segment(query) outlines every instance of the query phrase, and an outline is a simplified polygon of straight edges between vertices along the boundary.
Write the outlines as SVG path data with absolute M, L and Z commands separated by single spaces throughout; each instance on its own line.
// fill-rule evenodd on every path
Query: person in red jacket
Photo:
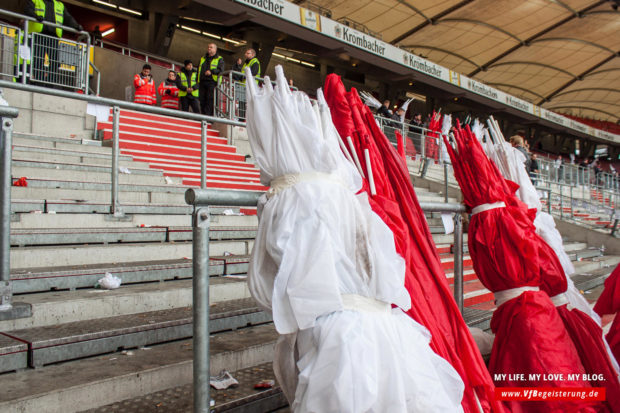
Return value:
M 135 90 L 134 103 L 138 103 L 150 105 L 155 105 L 156 103 L 155 85 L 151 73 L 151 67 L 149 64 L 145 64 L 142 69 L 141 73 L 134 76 L 134 86 Z
M 171 109 L 179 109 L 179 90 L 176 84 L 176 73 L 171 70 L 168 74 L 168 78 L 158 86 L 158 92 L 161 97 L 161 107 Z

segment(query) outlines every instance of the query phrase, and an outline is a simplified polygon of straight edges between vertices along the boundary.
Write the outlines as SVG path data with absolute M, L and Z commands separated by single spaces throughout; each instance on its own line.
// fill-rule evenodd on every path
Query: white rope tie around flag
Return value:
M 497 203 L 492 203 L 482 204 L 477 206 L 472 209 L 472 216 L 479 213 L 493 209 L 506 207 L 505 203 L 503 202 L 495 202 Z

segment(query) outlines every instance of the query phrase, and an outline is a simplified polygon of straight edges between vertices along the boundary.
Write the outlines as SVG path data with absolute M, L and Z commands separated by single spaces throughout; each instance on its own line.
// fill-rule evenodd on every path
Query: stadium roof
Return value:
M 314 0 L 307 2 L 297 0 L 296 4 L 326 8 L 333 19 L 344 21 L 382 39 L 451 69 L 474 78 L 513 95 L 557 112 L 616 122 L 620 119 L 620 13 L 617 9 L 620 0 L 414 0 Z

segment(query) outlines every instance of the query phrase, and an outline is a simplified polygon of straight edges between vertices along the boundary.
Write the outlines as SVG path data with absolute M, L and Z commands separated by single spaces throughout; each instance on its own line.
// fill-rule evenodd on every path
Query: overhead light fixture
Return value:
M 240 42 L 235 40 L 224 37 L 222 37 L 222 41 L 223 39 L 224 41 L 232 43 L 236 45 L 241 44 Z
M 286 57 L 286 60 L 295 62 L 296 63 L 301 63 L 301 61 L 297 59 L 289 57 Z
M 413 84 L 413 82 L 409 82 L 409 86 L 412 86 Z
M 106 37 L 106 36 L 115 32 L 115 28 L 113 28 L 115 27 L 111 28 L 105 31 L 101 34 L 103 36 L 101 37 Z
M 132 14 L 139 16 L 142 16 L 142 12 L 135 10 L 119 6 L 118 5 L 118 9 L 126 12 Z
M 221 36 L 213 34 L 206 32 L 202 32 L 203 35 L 209 37 L 214 38 L 220 40 L 222 39 Z
M 272 56 L 279 57 L 277 58 L 285 59 L 285 56 L 277 53 L 272 53 Z
M 303 61 L 301 61 L 301 64 L 307 66 L 314 68 L 316 66 L 315 64 Z
M 185 30 L 186 30 L 199 34 L 201 34 L 201 31 L 193 28 L 191 27 L 186 26 L 182 25 L 181 28 Z
M 106 1 L 100 0 L 93 0 L 93 2 L 99 4 L 109 7 L 114 8 L 115 8 L 116 10 L 117 6 Z

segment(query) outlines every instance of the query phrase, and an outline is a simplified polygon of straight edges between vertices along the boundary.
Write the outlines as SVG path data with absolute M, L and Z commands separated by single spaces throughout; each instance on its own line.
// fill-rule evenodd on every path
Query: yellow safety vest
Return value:
M 245 71 L 246 67 L 250 67 L 254 65 L 254 63 L 258 63 L 258 71 L 255 77 L 257 78 L 260 77 L 261 67 L 260 69 L 260 64 L 259 60 L 255 57 L 254 58 L 249 61 L 249 62 L 243 64 L 242 71 L 245 75 Z M 259 83 L 258 79 L 256 79 L 256 83 L 258 84 Z M 245 77 L 244 80 L 243 79 L 242 83 L 245 83 Z
M 218 57 L 211 60 L 210 66 L 210 70 L 212 70 L 217 69 L 219 62 L 222 58 L 223 57 L 219 56 Z M 203 64 L 206 60 L 205 56 L 202 56 L 200 62 L 198 71 L 199 75 L 202 73 L 202 68 Z M 212 75 L 213 80 L 217 82 L 218 82 L 220 76 L 216 75 Z
M 55 23 L 62 25 L 64 21 L 64 5 L 61 1 L 53 0 L 54 4 Z M 42 0 L 30 0 L 34 2 L 35 10 L 35 14 L 38 16 L 45 17 L 45 2 Z M 43 31 L 43 24 L 35 21 L 28 21 L 28 28 L 29 32 L 33 33 L 34 32 L 39 33 Z M 56 34 L 58 38 L 62 37 L 63 30 L 60 28 L 56 28 Z
M 181 83 L 184 87 L 190 87 L 194 90 L 191 93 L 192 96 L 197 97 L 199 96 L 199 92 L 197 88 L 196 87 L 197 73 L 196 72 L 192 72 L 190 79 L 190 85 L 188 86 L 188 80 L 186 75 L 184 72 L 180 72 L 179 75 L 181 79 Z M 179 93 L 178 96 L 180 97 L 184 97 L 187 95 L 187 91 L 184 91 L 179 89 Z

